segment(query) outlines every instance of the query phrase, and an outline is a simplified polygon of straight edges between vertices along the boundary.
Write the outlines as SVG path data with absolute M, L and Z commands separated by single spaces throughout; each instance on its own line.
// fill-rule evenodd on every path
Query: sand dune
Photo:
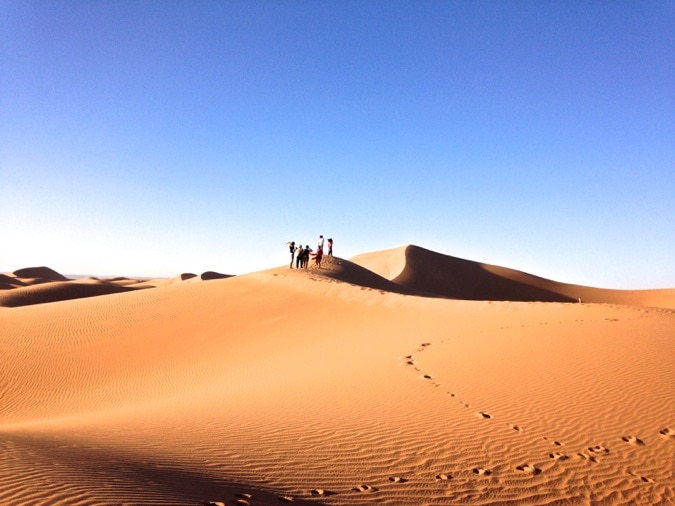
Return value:
M 46 281 L 44 277 L 26 284 L 26 278 L 23 278 L 23 285 L 11 287 L 0 292 L 0 307 L 14 307 L 90 297 L 126 292 L 139 288 L 120 285 L 100 280 L 96 278 L 86 278 L 78 280 L 56 281 Z
M 400 248 L 356 256 L 352 261 L 410 290 L 450 298 L 468 300 L 495 300 L 561 302 L 572 302 L 607 303 L 645 305 L 675 308 L 675 289 L 651 290 L 617 290 L 596 288 L 553 281 L 512 269 L 462 259 L 438 253 L 417 246 L 409 245 Z
M 200 276 L 201 279 L 205 281 L 213 280 L 218 279 L 225 279 L 231 277 L 232 277 L 232 275 L 224 274 L 213 271 L 204 271 Z
M 42 266 L 43 267 L 33 267 L 20 269 L 14 272 L 13 276 L 17 278 L 26 278 L 31 279 L 33 283 L 38 282 L 68 281 L 68 278 L 50 268 Z
M 0 274 L 0 290 L 7 290 L 15 288 L 22 286 L 25 286 L 25 283 L 21 280 L 15 277 L 4 274 Z
M 383 276 L 347 260 L 335 259 L 319 271 L 282 268 L 204 282 L 167 283 L 154 289 L 0 309 L 0 504 L 173 504 L 395 504 L 666 504 L 675 502 L 675 310 L 634 305 L 453 300 L 432 293 L 447 285 L 425 284 L 417 265 L 390 251 L 369 256 L 371 264 L 389 265 Z M 515 280 L 558 294 L 527 276 Z M 489 273 L 508 278 L 513 272 Z M 495 281 L 501 291 L 511 287 Z

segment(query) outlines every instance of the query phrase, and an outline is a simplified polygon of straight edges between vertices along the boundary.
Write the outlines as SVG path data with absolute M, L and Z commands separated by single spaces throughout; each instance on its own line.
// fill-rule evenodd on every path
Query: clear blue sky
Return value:
M 64 273 L 166 276 L 209 270 L 238 274 L 285 264 L 288 240 L 315 245 L 319 233 L 335 239 L 335 254 L 343 257 L 412 243 L 447 254 L 515 268 L 560 281 L 615 288 L 675 287 L 675 2 L 671 1 L 174 1 L 60 1 L 0 0 L 0 222 L 2 229 L 0 272 L 44 264 Z

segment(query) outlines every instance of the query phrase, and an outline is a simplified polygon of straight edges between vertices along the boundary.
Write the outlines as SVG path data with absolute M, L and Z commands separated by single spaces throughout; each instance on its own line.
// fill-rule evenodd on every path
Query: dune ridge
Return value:
M 176 282 L 189 281 L 193 279 L 204 281 L 229 278 L 233 276 L 212 271 L 206 271 L 199 276 L 189 273 L 182 274 L 176 278 L 167 280 L 163 279 L 156 280 L 147 278 L 135 279 L 121 276 L 106 278 L 91 276 L 75 279 L 71 279 L 47 267 L 19 269 L 10 275 L 0 273 L 0 307 L 18 307 L 28 305 L 41 304 L 114 294 L 143 289 L 158 287 Z
M 224 504 L 231 505 L 316 504 L 666 504 L 675 502 L 675 372 L 671 364 L 675 345 L 675 311 L 669 308 L 622 304 L 458 300 L 434 294 L 440 287 L 423 285 L 412 266 L 390 251 L 369 260 L 391 266 L 385 274 L 403 282 L 397 283 L 349 260 L 332 259 L 321 269 L 296 270 L 285 267 L 203 282 L 198 275 L 184 282 L 167 282 L 154 289 L 0 309 L 0 504 Z
M 675 289 L 627 290 L 605 289 L 557 282 L 512 269 L 463 259 L 439 253 L 414 245 L 357 256 L 351 259 L 355 263 L 380 275 L 409 290 L 455 299 L 470 300 L 504 300 L 517 301 L 609 303 L 657 306 L 675 308 Z

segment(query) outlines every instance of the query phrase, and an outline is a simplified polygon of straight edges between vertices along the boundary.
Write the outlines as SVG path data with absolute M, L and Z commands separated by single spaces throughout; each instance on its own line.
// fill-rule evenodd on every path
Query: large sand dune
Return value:
M 619 290 L 631 304 L 459 300 L 489 297 L 577 299 L 567 286 L 513 271 L 485 266 L 485 286 L 453 286 L 451 276 L 481 276 L 474 266 L 414 246 L 328 263 L 320 270 L 274 269 L 230 278 L 194 277 L 186 282 L 168 280 L 149 289 L 0 309 L 0 504 L 204 504 L 402 504 L 666 504 L 675 502 L 675 312 L 672 307 L 673 290 L 661 290 L 651 299 Z M 589 288 L 582 298 L 611 293 Z
M 492 300 L 566 302 L 610 303 L 661 306 L 675 308 L 675 290 L 670 289 L 652 290 L 622 290 L 604 289 L 557 282 L 508 268 L 471 261 L 438 253 L 414 245 L 361 255 L 351 260 L 409 290 L 450 298 L 470 300 Z

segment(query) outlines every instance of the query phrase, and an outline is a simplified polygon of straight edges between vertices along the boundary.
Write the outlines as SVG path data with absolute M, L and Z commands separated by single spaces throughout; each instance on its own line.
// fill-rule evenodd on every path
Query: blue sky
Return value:
M 675 287 L 675 3 L 671 1 L 417 1 L 58 1 L 0 0 L 0 220 L 3 230 L 0 272 L 43 264 L 65 273 L 165 276 L 209 270 L 238 274 L 281 265 L 286 262 L 286 241 L 315 244 L 319 234 L 335 238 L 335 254 L 344 257 L 411 243 L 451 255 L 515 268 L 560 281 L 613 288 Z

